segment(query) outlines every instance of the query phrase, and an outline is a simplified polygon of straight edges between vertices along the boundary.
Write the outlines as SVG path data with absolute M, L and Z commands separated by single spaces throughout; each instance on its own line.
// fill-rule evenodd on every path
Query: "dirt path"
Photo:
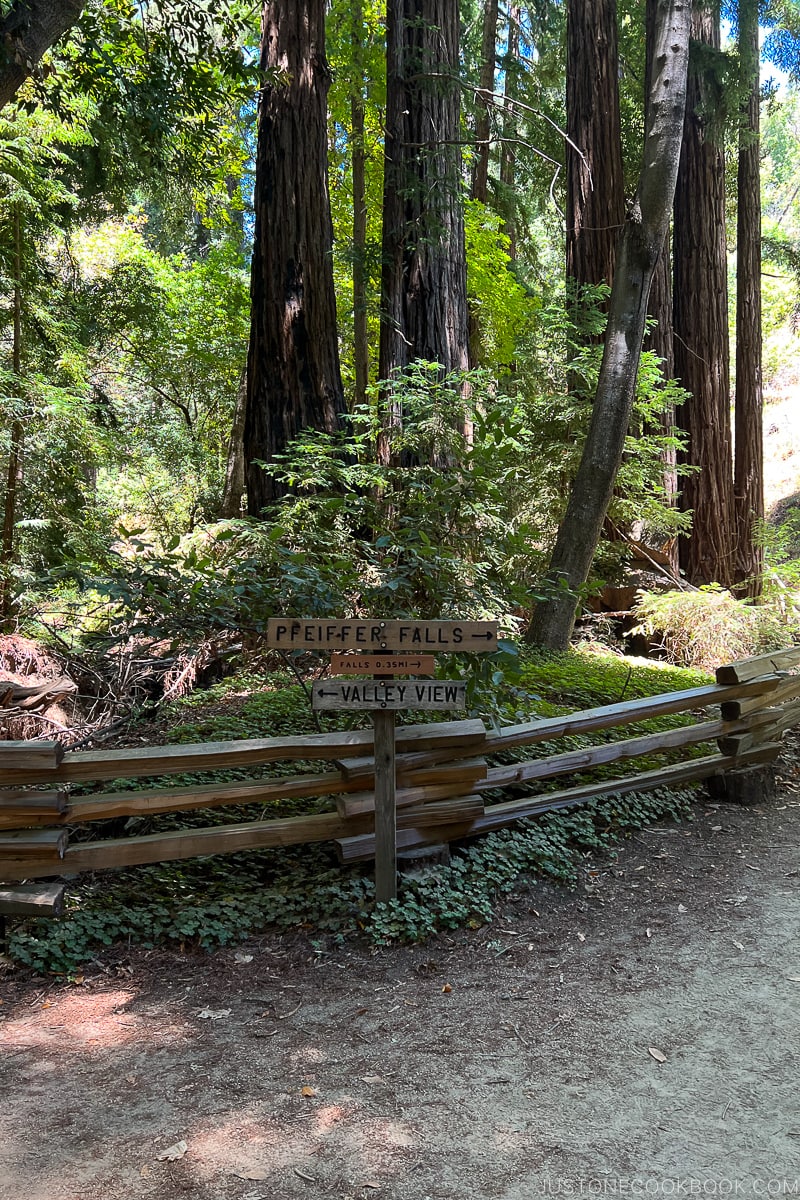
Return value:
M 492 926 L 410 949 L 320 951 L 303 939 L 267 937 L 205 959 L 139 951 L 94 967 L 81 986 L 41 984 L 9 971 L 0 981 L 3 990 L 0 1191 L 1 1200 L 281 1200 L 297 1197 L 416 1200 L 472 1197 L 526 1200 L 539 1195 L 800 1195 L 800 872 L 800 797 L 788 767 L 780 802 L 765 809 L 699 808 L 692 826 L 652 828 L 624 846 L 616 862 L 586 863 L 585 882 L 573 893 L 539 883 L 504 906 Z M 187 1150 L 173 1163 L 158 1156 L 181 1141 Z

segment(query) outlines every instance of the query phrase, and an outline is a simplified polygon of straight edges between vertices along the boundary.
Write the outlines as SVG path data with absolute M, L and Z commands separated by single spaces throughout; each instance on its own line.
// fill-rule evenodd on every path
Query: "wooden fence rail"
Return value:
M 58 743 L 0 743 L 0 879 L 9 882 L 263 848 L 332 840 L 343 862 L 364 861 L 374 856 L 374 765 L 371 729 L 303 736 L 64 754 Z M 488 732 L 480 720 L 468 720 L 402 727 L 397 730 L 398 846 L 410 848 L 475 836 L 545 812 L 570 807 L 602 795 L 671 786 L 768 762 L 779 754 L 781 733 L 800 721 L 800 676 L 787 673 L 800 663 L 800 646 L 720 667 L 715 684 L 601 707 Z M 264 805 L 262 820 L 126 837 L 85 838 L 93 822 L 220 807 Z M 330 762 L 332 769 L 273 778 L 112 791 L 74 797 L 73 784 L 245 768 L 282 761 Z M 703 710 L 717 705 L 721 714 L 657 733 L 643 733 L 521 761 L 501 761 L 512 751 L 573 736 L 630 726 L 654 717 Z M 514 795 L 534 782 L 580 775 L 596 767 L 716 742 L 717 752 L 611 779 L 583 781 L 554 792 Z M 280 800 L 328 796 L 335 812 L 267 819 L 268 807 Z M 486 806 L 484 793 L 513 788 L 510 798 Z

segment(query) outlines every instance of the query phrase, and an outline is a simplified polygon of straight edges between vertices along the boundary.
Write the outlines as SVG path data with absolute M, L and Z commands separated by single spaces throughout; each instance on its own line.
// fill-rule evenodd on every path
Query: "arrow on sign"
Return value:
M 469 635 L 471 640 L 492 640 L 495 634 L 488 632 L 484 634 L 473 634 Z
M 340 693 L 336 690 L 332 691 L 327 691 L 320 687 L 317 691 L 317 695 L 321 697 L 330 696 L 336 696 Z

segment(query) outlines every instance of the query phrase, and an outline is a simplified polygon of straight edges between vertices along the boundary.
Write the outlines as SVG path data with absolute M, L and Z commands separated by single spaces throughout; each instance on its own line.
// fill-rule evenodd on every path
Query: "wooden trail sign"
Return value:
M 484 653 L 496 650 L 498 638 L 498 623 L 494 621 L 419 621 L 391 620 L 379 621 L 270 618 L 267 627 L 267 646 L 280 649 L 328 650 L 357 649 L 375 653 L 384 651 L 415 652 L 455 652 Z
M 312 708 L 317 709 L 355 709 L 388 710 L 419 709 L 425 710 L 464 709 L 466 701 L 466 683 L 459 681 L 427 680 L 398 680 L 361 679 L 353 681 L 325 680 L 314 685 L 312 691 Z
M 435 671 L 435 657 L 431 654 L 411 654 L 401 655 L 388 653 L 381 655 L 332 652 L 330 662 L 330 670 L 333 675 L 363 675 L 363 676 L 396 674 L 411 675 L 433 675 Z
M 367 709 L 373 713 L 375 781 L 375 900 L 385 902 L 397 897 L 396 736 L 394 711 L 406 709 L 463 709 L 466 705 L 466 684 L 461 681 L 392 678 L 396 675 L 431 675 L 435 669 L 434 653 L 488 653 L 498 649 L 498 621 L 441 621 L 284 618 L 268 619 L 267 643 L 272 649 L 332 652 L 331 667 L 333 674 L 371 676 L 352 680 L 325 679 L 313 684 L 312 705 L 313 709 Z M 345 650 L 361 650 L 362 654 L 343 654 Z

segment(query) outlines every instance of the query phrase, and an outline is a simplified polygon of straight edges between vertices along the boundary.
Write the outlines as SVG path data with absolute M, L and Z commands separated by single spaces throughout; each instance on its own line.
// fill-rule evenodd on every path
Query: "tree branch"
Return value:
M 10 102 L 24 82 L 35 70 L 42 56 L 76 21 L 84 7 L 85 0 L 16 0 L 0 22 L 0 109 Z

